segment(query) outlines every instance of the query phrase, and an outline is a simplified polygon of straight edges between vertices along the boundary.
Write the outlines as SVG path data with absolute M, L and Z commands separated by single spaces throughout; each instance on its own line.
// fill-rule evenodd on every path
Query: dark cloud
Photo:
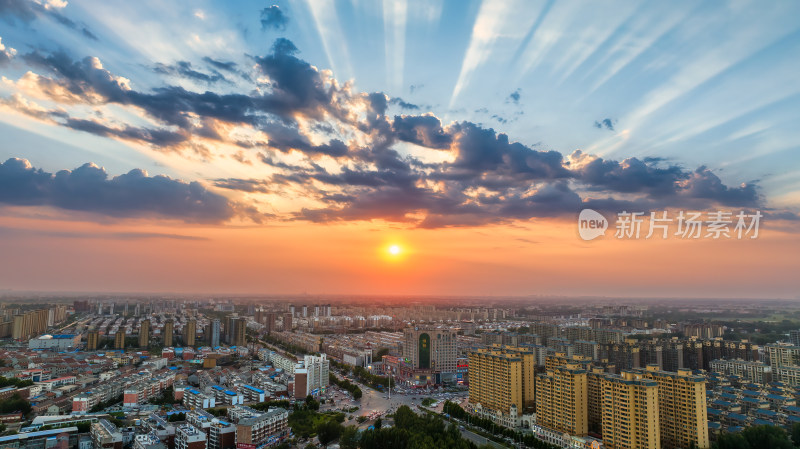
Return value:
M 221 81 L 228 81 L 218 70 L 212 70 L 211 73 L 204 73 L 194 69 L 189 61 L 179 61 L 174 64 L 168 65 L 159 63 L 155 64 L 153 68 L 154 72 L 161 74 L 181 77 L 210 84 Z
M 272 29 L 277 30 L 285 30 L 286 26 L 288 23 L 288 18 L 277 4 L 272 6 L 262 9 L 260 15 L 261 19 L 260 20 L 263 31 L 264 30 Z
M 127 126 L 120 128 L 113 128 L 93 120 L 70 118 L 65 119 L 64 126 L 77 130 L 97 135 L 109 137 L 116 137 L 128 140 L 133 140 L 151 144 L 158 147 L 175 145 L 189 140 L 185 135 L 172 131 L 161 129 L 150 129 Z
M 102 232 L 58 231 L 34 229 L 28 229 L 0 226 L 0 235 L 7 237 L 28 236 L 66 238 L 89 239 L 133 240 L 154 239 L 165 239 L 195 241 L 206 241 L 210 239 L 204 237 L 178 234 L 147 232 L 110 232 L 106 233 Z
M 540 151 L 534 150 L 518 142 L 511 142 L 506 134 L 497 134 L 492 128 L 486 129 L 469 122 L 462 122 L 453 126 L 455 137 L 457 156 L 450 169 L 466 171 L 468 173 L 484 173 L 488 172 L 503 175 L 515 176 L 531 180 L 555 179 L 571 177 L 569 171 L 564 167 L 562 154 L 556 151 Z
M 624 193 L 647 193 L 652 195 L 661 196 L 675 194 L 679 183 L 689 176 L 684 170 L 677 166 L 669 166 L 665 168 L 656 167 L 653 162 L 644 162 L 636 158 L 630 158 L 623 161 L 605 160 L 601 158 L 593 158 L 592 160 L 580 168 L 574 170 L 575 176 L 592 189 L 599 190 L 609 190 Z M 577 151 L 572 154 L 572 158 L 579 159 L 585 156 L 582 152 Z
M 616 121 L 609 118 L 602 119 L 604 120 L 594 122 L 594 126 L 599 129 L 603 129 L 604 127 L 608 130 L 614 131 L 614 128 Z
M 646 211 L 675 207 L 701 208 L 719 205 L 748 207 L 762 205 L 755 182 L 731 188 L 705 167 L 690 171 L 660 158 L 609 160 L 577 152 L 566 158 L 558 151 L 547 151 L 515 141 L 489 127 L 467 121 L 445 125 L 434 114 L 386 115 L 392 104 L 409 110 L 403 101 L 380 92 L 358 93 L 298 57 L 298 48 L 288 39 L 278 38 L 267 55 L 252 57 L 259 79 L 248 93 L 195 92 L 170 84 L 146 92 L 133 89 L 126 80 L 105 69 L 95 57 L 76 61 L 61 53 L 48 54 L 35 51 L 21 57 L 31 66 L 45 69 L 48 74 L 37 79 L 43 93 L 93 105 L 108 103 L 137 107 L 158 125 L 148 129 L 71 117 L 61 110 L 25 112 L 88 133 L 146 143 L 162 150 L 192 145 L 198 136 L 238 146 L 234 159 L 247 163 L 258 161 L 269 166 L 271 175 L 265 179 L 215 179 L 215 187 L 243 192 L 272 193 L 299 191 L 318 202 L 318 206 L 295 213 L 294 218 L 316 221 L 385 219 L 426 227 L 471 226 L 543 217 L 572 216 L 584 206 L 614 213 L 622 209 Z M 402 153 L 396 149 L 398 142 L 412 143 L 430 151 L 450 151 L 447 162 L 428 162 L 427 158 Z M 207 73 L 179 63 L 161 71 L 201 80 Z M 203 62 L 215 73 L 238 73 L 238 65 L 204 57 Z M 224 130 L 238 124 L 264 133 L 264 137 L 229 137 Z M 280 154 L 299 151 L 302 161 L 284 162 Z M 614 120 L 605 118 L 598 127 L 613 130 Z M 329 157 L 336 159 L 335 167 L 322 161 Z
M 28 23 L 41 17 L 48 17 L 64 26 L 76 31 L 85 37 L 97 41 L 97 37 L 85 24 L 76 22 L 61 14 L 57 9 L 35 1 L 27 0 L 0 0 L 0 18 L 11 25 L 17 21 Z
M 519 104 L 521 97 L 520 89 L 516 89 L 515 91 L 510 94 L 509 95 L 507 101 L 511 102 L 515 104 Z
M 445 149 L 449 147 L 452 141 L 452 136 L 445 132 L 439 119 L 433 115 L 411 116 L 404 115 L 402 116 L 395 116 L 392 126 L 397 138 L 402 141 L 413 143 L 431 148 Z
M 218 179 L 214 180 L 214 185 L 217 187 L 232 190 L 254 193 L 254 192 L 267 193 L 271 192 L 271 189 L 269 189 L 267 181 L 253 179 L 231 178 L 225 178 L 223 179 Z
M 408 110 L 419 110 L 420 108 L 418 105 L 406 102 L 400 98 L 393 98 L 390 102 L 390 103 L 398 106 L 403 109 Z
M 151 177 L 141 170 L 135 169 L 125 174 L 109 178 L 105 170 L 91 164 L 86 164 L 72 171 L 62 170 L 54 174 L 33 168 L 25 159 L 9 159 L 0 166 L 0 202 L 13 205 L 38 206 L 50 206 L 69 210 L 89 212 L 118 217 L 154 217 L 178 219 L 189 222 L 221 222 L 237 216 L 237 207 L 223 196 L 209 191 L 197 182 L 188 183 L 164 176 Z
M 755 185 L 752 183 L 744 183 L 738 187 L 729 187 L 723 184 L 719 177 L 702 165 L 694 171 L 688 178 L 685 184 L 681 186 L 681 193 L 690 198 L 712 200 L 725 206 L 748 207 L 757 207 L 761 201 Z

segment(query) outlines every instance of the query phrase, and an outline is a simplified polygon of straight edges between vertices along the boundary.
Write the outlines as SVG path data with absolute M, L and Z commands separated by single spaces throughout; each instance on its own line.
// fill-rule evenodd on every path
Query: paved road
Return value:
M 480 446 L 488 444 L 492 447 L 507 449 L 506 446 L 504 446 L 487 438 L 475 433 L 468 430 L 460 430 L 463 437 L 471 441 L 477 445 Z

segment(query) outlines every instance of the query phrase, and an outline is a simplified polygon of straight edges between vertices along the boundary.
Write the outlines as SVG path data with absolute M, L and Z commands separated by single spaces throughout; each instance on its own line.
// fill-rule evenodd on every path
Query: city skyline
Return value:
M 0 133 L 0 240 L 6 260 L 0 281 L 3 291 L 151 292 L 221 294 L 397 295 L 494 297 L 569 296 L 798 299 L 797 252 L 800 247 L 800 157 L 796 147 L 800 106 L 798 5 L 789 3 L 623 4 L 616 6 L 553 2 L 350 2 L 335 7 L 323 2 L 137 4 L 13 0 L 0 7 Z M 645 239 L 649 222 L 643 223 L 642 238 L 616 238 L 614 217 L 623 212 L 663 213 L 677 218 L 679 211 L 763 213 L 758 238 Z M 578 234 L 578 213 L 584 208 L 600 211 L 610 222 L 605 237 L 586 242 Z

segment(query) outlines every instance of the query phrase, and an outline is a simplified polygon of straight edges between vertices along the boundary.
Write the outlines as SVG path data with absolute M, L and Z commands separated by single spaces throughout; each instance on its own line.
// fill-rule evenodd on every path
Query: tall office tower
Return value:
M 220 343 L 221 324 L 219 319 L 213 319 L 208 326 L 209 330 L 207 337 L 207 343 L 212 347 L 219 347 Z
M 564 365 L 548 369 L 545 373 L 537 375 L 535 391 L 537 419 L 537 424 L 548 429 L 567 433 L 577 436 L 585 436 L 588 432 L 588 401 L 587 372 L 580 363 L 569 362 Z
M 174 325 L 173 320 L 169 319 L 164 322 L 163 337 L 163 347 L 169 347 L 173 346 L 173 335 Z
M 290 304 L 289 307 L 289 313 L 293 316 L 295 316 L 295 306 L 292 304 Z
M 329 317 L 332 316 L 332 309 L 330 304 L 326 304 L 328 305 L 325 305 L 325 315 Z
M 659 417 L 658 384 L 655 380 L 644 379 L 641 374 L 626 370 L 620 375 L 607 375 L 602 378 L 602 436 L 604 448 L 613 449 L 657 449 L 661 448 L 659 434 Z
M 128 317 L 129 308 L 129 304 L 127 301 L 124 306 L 124 313 L 123 311 L 124 316 Z
M 192 319 L 187 321 L 184 327 L 184 334 L 183 336 L 184 346 L 189 346 L 191 347 L 195 346 L 196 332 L 197 332 L 196 327 L 196 320 Z
M 404 335 L 403 356 L 409 359 L 414 369 L 431 370 L 446 373 L 454 373 L 456 369 L 457 348 L 456 339 L 456 333 L 453 329 L 428 327 L 409 327 L 404 329 Z
M 307 305 L 303 305 L 302 312 L 302 316 L 304 317 L 308 317 L 308 307 Z
M 115 333 L 115 349 L 124 350 L 125 348 L 125 331 L 121 329 Z
M 134 313 L 137 317 L 141 315 L 141 310 L 140 303 L 137 302 L 135 306 L 135 308 Z
M 701 375 L 694 375 L 689 369 L 684 369 L 673 372 L 660 371 L 654 366 L 649 366 L 645 369 L 634 370 L 645 379 L 654 380 L 658 385 L 658 394 L 661 447 L 668 448 L 684 448 L 695 447 L 699 449 L 705 449 L 709 447 L 709 442 L 706 397 L 706 378 Z
M 320 304 L 319 306 L 318 304 L 314 306 L 314 315 L 315 317 L 319 317 L 320 315 Z
M 139 341 L 138 343 L 140 348 L 149 348 L 150 332 L 150 328 L 151 322 L 148 318 L 140 322 L 139 337 Z
M 96 350 L 99 344 L 99 330 L 90 330 L 87 335 L 87 350 L 92 351 Z
M 235 346 L 246 346 L 246 325 L 247 323 L 245 318 L 238 318 L 234 320 L 233 329 L 234 331 L 232 344 Z
M 504 347 L 496 345 L 491 348 L 472 351 L 469 355 L 470 378 L 469 393 L 469 400 L 479 415 L 509 427 L 517 427 L 519 417 L 525 412 L 532 412 L 535 405 L 534 381 L 535 377 L 534 355 L 532 351 L 521 348 Z

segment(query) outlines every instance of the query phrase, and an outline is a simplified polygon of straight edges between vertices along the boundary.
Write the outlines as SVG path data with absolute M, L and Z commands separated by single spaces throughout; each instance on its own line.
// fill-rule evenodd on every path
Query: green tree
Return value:
M 382 419 L 380 418 L 378 418 L 374 423 L 373 425 L 375 429 L 380 429 L 382 426 Z
M 342 434 L 343 426 L 334 420 L 325 420 L 318 424 L 316 428 L 317 435 L 320 443 L 326 446 L 337 439 Z
M 342 431 L 339 442 L 341 449 L 357 449 L 359 444 L 359 434 L 357 428 L 354 426 L 346 426 Z
M 796 447 L 800 447 L 800 423 L 796 423 L 792 426 L 791 433 L 791 439 L 794 444 Z

